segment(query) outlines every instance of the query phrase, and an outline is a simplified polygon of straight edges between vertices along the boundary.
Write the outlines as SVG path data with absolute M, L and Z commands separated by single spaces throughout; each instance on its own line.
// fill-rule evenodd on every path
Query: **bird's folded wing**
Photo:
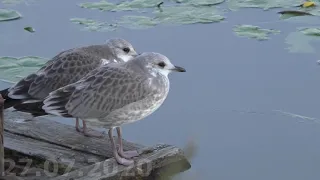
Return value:
M 104 66 L 86 76 L 76 83 L 69 85 L 51 93 L 48 98 L 44 101 L 44 109 L 51 114 L 64 115 L 70 115 L 74 117 L 85 118 L 100 118 L 115 110 L 123 107 L 129 104 L 143 99 L 149 96 L 154 91 L 150 84 L 150 79 L 132 71 L 118 67 Z
M 59 88 L 77 81 L 99 65 L 101 58 L 75 51 L 73 52 L 68 52 L 62 53 L 56 56 L 51 60 L 46 63 L 45 66 L 35 73 L 28 76 L 16 84 L 16 86 L 10 89 L 10 94 L 12 97 L 21 95 L 30 96 L 34 98 L 41 99 L 45 98 L 49 93 Z

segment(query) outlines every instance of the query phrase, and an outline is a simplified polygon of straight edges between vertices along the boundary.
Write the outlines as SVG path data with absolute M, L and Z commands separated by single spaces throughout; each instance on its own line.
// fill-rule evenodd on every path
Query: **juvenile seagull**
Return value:
M 178 66 L 174 66 L 167 57 L 161 54 L 152 52 L 150 53 L 143 53 L 130 61 L 122 63 L 116 63 L 110 64 L 100 67 L 87 75 L 80 80 L 72 84 L 60 88 L 50 93 L 43 102 L 42 108 L 49 114 L 65 117 L 70 117 L 79 118 L 87 122 L 90 126 L 102 127 L 108 129 L 108 134 L 112 143 L 113 155 L 118 163 L 127 166 L 133 163 L 132 157 L 139 155 L 137 151 L 123 151 L 121 125 L 134 122 L 142 119 L 149 115 L 159 108 L 166 98 L 169 91 L 169 83 L 168 74 L 173 71 L 180 72 L 185 72 L 184 68 Z M 113 131 L 115 127 L 118 135 L 119 150 L 117 150 L 115 141 L 113 137 Z
M 20 103 L 29 100 L 42 100 L 49 95 L 49 93 L 59 88 L 75 82 L 83 77 L 94 69 L 105 64 L 117 62 L 125 62 L 137 56 L 137 54 L 132 45 L 126 40 L 118 38 L 108 40 L 105 44 L 97 45 L 93 45 L 65 50 L 54 57 L 36 72 L 29 75 L 21 80 L 13 86 L 0 92 L 5 100 L 4 108 L 6 109 L 12 107 L 17 110 L 31 113 L 35 117 L 47 114 L 43 111 L 36 112 L 37 107 Z M 79 126 L 79 121 L 77 117 L 76 122 L 76 130 L 83 133 L 87 136 L 100 136 L 103 134 L 92 131 L 89 131 L 84 121 L 82 130 Z

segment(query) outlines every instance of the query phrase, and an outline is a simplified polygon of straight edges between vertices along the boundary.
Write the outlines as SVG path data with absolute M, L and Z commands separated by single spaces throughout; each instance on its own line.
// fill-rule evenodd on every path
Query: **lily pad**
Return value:
M 185 24 L 206 23 L 210 23 L 219 22 L 225 19 L 216 8 L 212 7 L 207 7 L 205 6 L 200 8 L 188 6 L 178 6 L 174 7 L 170 6 L 165 6 L 159 10 L 158 10 L 154 12 L 155 16 L 155 19 L 159 21 L 159 23 L 168 24 Z
M 152 8 L 157 7 L 157 5 L 163 1 L 159 0 L 140 0 L 124 1 L 118 4 L 116 4 L 103 0 L 99 2 L 90 2 L 82 3 L 81 2 L 80 7 L 84 8 L 93 9 L 97 9 L 105 11 L 125 11 L 140 10 L 144 8 Z
M 33 27 L 25 27 L 24 30 L 25 30 L 32 33 L 36 31 L 35 30 Z
M 153 18 L 148 17 L 144 16 L 124 16 L 117 22 L 122 26 L 131 29 L 145 29 L 153 27 L 157 25 L 158 23 L 158 21 Z
M 142 9 L 159 7 L 159 3 L 161 6 L 165 2 L 170 4 L 169 2 L 160 0 L 142 0 L 122 1 L 121 3 L 117 4 L 112 3 L 105 0 L 103 0 L 99 2 L 93 2 L 81 3 L 80 6 L 84 8 L 93 9 L 97 9 L 105 11 L 133 11 L 133 10 L 137 11 L 141 11 Z M 224 2 L 226 0 L 176 0 L 177 3 L 185 5 L 200 6 L 210 6 L 220 4 Z M 171 7 L 175 7 L 177 6 L 173 6 Z
M 316 36 L 320 37 L 320 28 L 303 28 L 299 30 L 301 31 L 299 32 L 301 32 L 306 35 L 311 36 Z
M 133 0 L 131 1 L 124 1 L 116 6 L 117 7 L 112 10 L 115 11 L 123 11 L 140 10 L 146 8 L 154 8 L 158 6 L 162 1 L 160 0 Z
M 184 3 L 188 5 L 201 6 L 210 6 L 220 4 L 224 2 L 226 0 L 176 0 L 176 2 L 180 3 Z
M 316 16 L 320 16 L 320 6 L 314 6 L 316 7 L 304 8 L 300 8 L 304 11 L 307 12 Z
M 22 4 L 22 3 L 26 5 L 29 5 L 34 3 L 38 1 L 39 0 L 2 0 L 3 5 L 4 4 L 11 5 L 15 5 Z
M 272 34 L 279 34 L 280 32 L 279 30 L 269 29 L 264 29 L 257 26 L 249 25 L 236 25 L 233 29 L 234 33 L 239 36 L 242 37 L 246 37 L 259 40 L 265 40 L 269 39 L 269 35 Z
M 301 0 L 228 0 L 227 2 L 230 9 L 232 10 L 236 10 L 240 8 L 260 8 L 266 10 L 273 8 L 287 8 L 299 6 L 301 4 Z
M 71 18 L 70 21 L 76 24 L 79 24 L 84 26 L 84 30 L 95 31 L 112 31 L 116 30 L 117 25 L 116 24 L 112 24 L 105 22 L 100 22 L 92 19 L 80 18 Z
M 107 1 L 103 1 L 105 0 L 98 2 L 88 2 L 79 4 L 79 6 L 83 8 L 94 9 L 104 10 L 105 11 L 114 9 L 116 6 L 116 5 Z
M 285 10 L 287 11 L 281 11 L 277 13 L 281 14 L 281 19 L 287 19 L 292 17 L 301 16 L 313 16 L 313 14 L 307 12 L 301 11 L 289 10 Z
M 19 4 L 25 1 L 26 0 L 2 0 L 2 3 L 7 4 Z
M 131 10 L 137 8 L 148 8 L 153 7 L 154 11 L 149 16 L 131 15 L 127 15 L 120 18 L 121 19 L 114 20 L 115 23 L 111 24 L 90 19 L 80 18 L 74 18 L 70 20 L 75 23 L 84 25 L 86 29 L 93 31 L 107 30 L 111 31 L 116 29 L 118 24 L 123 27 L 133 29 L 144 29 L 153 27 L 160 24 L 171 25 L 193 24 L 200 23 L 210 23 L 219 22 L 225 19 L 225 17 L 221 15 L 221 13 L 216 7 L 212 6 L 201 6 L 181 5 L 181 4 L 173 6 L 167 5 L 163 5 L 162 1 L 156 0 L 135 0 L 131 1 L 125 1 L 113 7 L 113 9 L 109 8 L 110 4 L 107 6 L 109 11 L 124 10 Z M 214 0 L 210 2 L 214 4 L 222 1 L 224 0 Z M 208 4 L 209 0 L 205 1 L 199 1 L 198 3 Z M 194 0 L 187 0 L 185 4 L 193 2 L 197 2 Z M 95 4 L 89 7 L 97 8 L 99 6 Z M 100 3 L 105 2 L 107 1 L 101 1 Z
M 319 42 L 320 40 L 320 28 L 316 28 L 312 27 L 313 28 L 300 28 L 297 32 L 293 32 L 288 35 L 286 39 L 286 43 L 290 46 L 287 49 L 290 51 L 288 52 L 297 53 L 312 53 L 316 52 L 316 49 L 312 46 L 312 42 Z
M 6 21 L 13 20 L 21 18 L 21 16 L 17 11 L 9 9 L 0 9 L 0 21 Z
M 319 17 L 317 16 L 311 16 L 305 15 L 307 16 L 296 16 L 285 18 L 280 17 L 280 19 L 281 19 L 288 22 L 289 23 L 303 24 L 308 25 L 319 25 Z
M 6 80 L 7 81 L 16 82 L 20 80 L 21 78 L 26 76 L 30 74 L 31 73 L 35 72 L 49 60 L 41 57 L 31 56 L 27 56 L 25 57 L 18 58 L 12 57 L 0 57 L 0 79 Z

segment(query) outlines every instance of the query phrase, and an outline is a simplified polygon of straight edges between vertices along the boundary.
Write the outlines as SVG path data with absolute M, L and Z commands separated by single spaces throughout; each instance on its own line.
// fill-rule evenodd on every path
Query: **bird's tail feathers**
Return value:
M 14 105 L 22 103 L 24 101 L 21 99 L 13 99 L 7 95 L 9 95 L 9 88 L 6 89 L 2 90 L 1 89 L 0 93 L 3 99 L 5 99 L 4 105 L 4 109 L 7 109 L 14 106 Z

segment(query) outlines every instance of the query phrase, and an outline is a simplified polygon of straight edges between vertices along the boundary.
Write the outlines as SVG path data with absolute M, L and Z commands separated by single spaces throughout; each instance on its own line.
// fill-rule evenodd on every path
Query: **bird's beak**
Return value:
M 135 57 L 141 55 L 141 53 L 140 52 L 136 52 L 135 50 L 135 54 L 133 56 Z
M 181 72 L 185 72 L 187 71 L 183 68 L 178 66 L 174 66 L 174 69 L 173 67 L 172 71 Z
M 136 53 L 131 56 L 135 57 L 139 56 L 139 53 Z

